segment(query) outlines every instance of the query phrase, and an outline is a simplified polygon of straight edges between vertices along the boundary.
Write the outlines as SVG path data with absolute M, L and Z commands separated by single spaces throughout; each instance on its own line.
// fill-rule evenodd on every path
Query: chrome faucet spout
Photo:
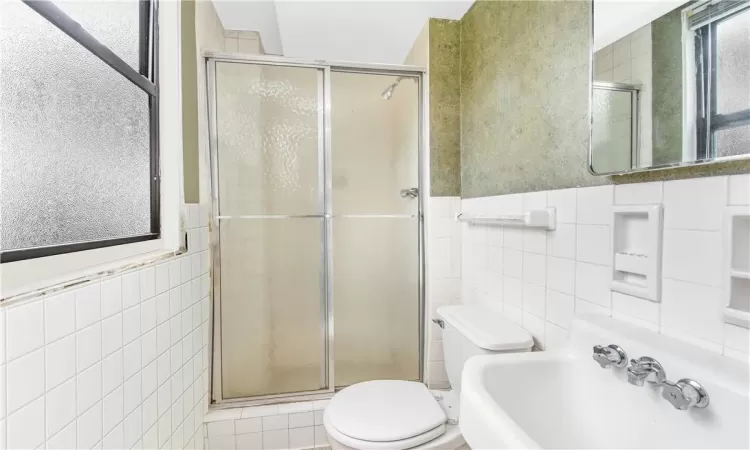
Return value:
M 635 386 L 643 386 L 645 381 L 655 385 L 662 385 L 666 380 L 666 374 L 663 368 L 659 362 L 652 358 L 646 356 L 630 360 L 630 365 L 627 369 L 629 383 Z

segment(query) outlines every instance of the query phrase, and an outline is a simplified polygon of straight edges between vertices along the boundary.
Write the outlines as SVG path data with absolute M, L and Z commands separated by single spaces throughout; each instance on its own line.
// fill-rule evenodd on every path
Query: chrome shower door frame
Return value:
M 298 60 L 283 57 L 206 52 L 203 54 L 206 70 L 210 166 L 211 174 L 211 198 L 210 239 L 212 288 L 211 327 L 212 353 L 209 359 L 211 378 L 212 403 L 218 406 L 232 407 L 241 404 L 267 404 L 279 401 L 324 399 L 332 396 L 336 389 L 334 355 L 334 333 L 333 258 L 331 148 L 332 131 L 331 126 L 331 71 L 409 77 L 418 79 L 418 185 L 419 192 L 417 217 L 418 231 L 418 293 L 419 379 L 424 381 L 425 357 L 425 300 L 424 201 L 425 171 L 423 167 L 427 131 L 425 69 L 415 66 Z M 323 218 L 323 224 L 321 257 L 323 270 L 321 274 L 321 343 L 324 347 L 325 360 L 321 367 L 321 385 L 325 387 L 319 390 L 228 399 L 224 399 L 222 394 L 221 335 L 221 263 L 219 222 L 222 217 L 219 213 L 218 169 L 218 155 L 216 62 L 307 68 L 321 70 L 324 78 L 318 85 L 319 112 L 318 125 L 319 200 L 323 215 L 285 216 L 253 216 L 268 219 Z

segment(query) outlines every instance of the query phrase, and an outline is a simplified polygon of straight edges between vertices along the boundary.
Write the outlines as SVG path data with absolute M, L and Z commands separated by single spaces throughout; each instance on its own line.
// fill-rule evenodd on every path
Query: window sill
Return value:
M 176 251 L 165 249 L 162 239 L 142 242 L 81 252 L 58 255 L 4 264 L 0 265 L 0 279 L 3 283 L 0 287 L 0 305 L 4 306 L 37 296 L 62 290 L 77 285 L 89 282 L 177 256 L 186 252 L 183 246 Z

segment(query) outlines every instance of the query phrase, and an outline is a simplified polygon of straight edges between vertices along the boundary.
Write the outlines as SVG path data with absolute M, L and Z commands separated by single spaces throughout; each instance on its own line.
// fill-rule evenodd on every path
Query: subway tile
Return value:
M 166 447 L 168 448 L 169 437 L 171 436 L 171 414 L 168 412 L 159 417 L 158 423 L 158 435 L 159 447 L 163 448 Z
M 523 252 L 514 249 L 506 248 L 503 251 L 503 275 L 509 276 L 520 279 L 522 277 L 523 259 Z
M 155 293 L 156 295 L 164 293 L 168 291 L 170 287 L 169 270 L 167 263 L 155 265 Z
M 140 297 L 141 301 L 143 301 L 154 297 L 156 292 L 155 291 L 155 267 L 147 267 L 139 271 Z
M 258 417 L 254 418 L 240 419 L 234 421 L 234 432 L 239 435 L 242 434 L 253 433 L 257 433 L 262 431 L 261 418 Z
M 6 449 L 32 449 L 40 447 L 44 443 L 45 437 L 45 399 L 40 397 L 7 417 L 6 424 Z
M 80 372 L 85 369 L 100 361 L 102 356 L 102 344 L 101 323 L 96 323 L 76 333 L 76 357 L 77 371 Z
M 141 340 L 141 360 L 142 368 L 146 366 L 156 359 L 157 355 L 157 341 L 156 330 L 152 330 L 142 335 Z
M 750 174 L 742 174 L 738 175 L 733 175 L 729 177 L 728 184 L 728 203 L 731 205 L 750 205 Z
M 278 414 L 285 414 L 301 412 L 307 412 L 313 410 L 313 406 L 312 402 L 294 402 L 292 403 L 285 403 L 279 404 L 278 409 Z
M 108 432 L 106 430 L 104 433 L 104 437 L 101 444 L 103 450 L 120 450 L 128 447 L 124 447 L 124 435 L 123 424 L 121 423 L 115 427 Z
M 536 316 L 542 318 L 545 316 L 545 287 L 524 283 L 523 290 L 523 311 L 536 315 Z
M 555 190 L 547 192 L 548 207 L 552 207 L 556 208 L 557 224 L 574 224 L 577 220 L 577 188 L 572 188 L 570 189 Z
M 639 183 L 614 185 L 614 203 L 617 205 L 639 205 L 658 204 L 662 203 L 662 192 L 663 182 L 651 182 L 647 183 Z
M 136 374 L 142 368 L 141 347 L 141 343 L 140 339 L 136 339 L 136 340 L 127 345 L 123 349 L 123 378 L 126 380 Z
M 147 450 L 155 449 L 159 448 L 158 435 L 158 425 L 153 425 L 144 433 L 143 440 L 143 444 L 142 449 Z
M 576 201 L 577 211 L 577 224 L 592 225 L 610 225 L 612 220 L 613 186 L 609 185 L 605 186 L 601 186 L 581 188 L 577 188 L 577 197 Z
M 667 278 L 720 287 L 722 282 L 722 236 L 721 232 L 681 230 L 667 229 L 664 233 L 663 262 L 663 276 Z
M 644 299 L 616 292 L 612 292 L 612 317 L 641 326 L 652 330 L 658 332 L 659 322 L 659 306 L 657 303 Z
M 97 403 L 102 399 L 102 378 L 101 364 L 97 364 L 83 371 L 77 375 L 76 383 L 77 385 L 77 412 L 85 411 Z
M 511 306 L 521 309 L 523 304 L 523 282 L 519 279 L 507 276 L 503 278 L 503 306 Z
M 182 283 L 181 276 L 181 270 L 180 263 L 178 259 L 174 259 L 168 263 L 169 281 L 169 285 L 170 289 L 176 288 Z
M 96 403 L 92 408 L 78 416 L 77 421 L 78 449 L 84 449 L 93 448 L 102 438 L 102 407 L 101 403 Z
M 157 323 L 156 308 L 156 298 L 152 298 L 143 301 L 140 308 L 141 318 L 141 332 L 144 333 L 151 330 L 155 327 Z
M 314 415 L 312 411 L 307 412 L 291 413 L 289 417 L 289 428 L 298 428 L 312 426 L 314 425 Z
M 575 291 L 575 261 L 573 260 L 548 256 L 546 262 L 546 287 L 562 293 L 573 295 Z
M 535 285 L 544 287 L 546 283 L 546 257 L 543 255 L 525 252 L 523 254 L 522 278 L 525 283 L 530 283 Z
M 324 425 L 320 425 L 315 427 L 314 434 L 315 432 L 315 443 L 316 447 L 329 445 L 327 433 Z
M 742 327 L 736 326 L 732 324 L 724 323 L 724 331 L 723 340 L 724 347 L 730 349 L 747 354 L 750 353 L 750 329 Z
M 76 422 L 73 421 L 52 437 L 47 439 L 46 446 L 46 450 L 68 450 L 77 448 L 77 437 Z
M 284 429 L 288 428 L 289 424 L 289 414 L 279 414 L 272 416 L 264 416 L 262 419 L 262 427 L 264 432 L 272 430 Z
M 120 387 L 104 397 L 102 404 L 102 419 L 103 431 L 106 435 L 110 431 L 123 420 L 123 407 L 124 403 L 123 392 L 123 388 Z
M 114 314 L 119 313 L 122 309 L 122 284 L 121 277 L 118 276 L 104 280 L 101 284 L 101 317 L 108 317 Z
M 576 265 L 576 297 L 586 301 L 594 303 L 604 307 L 610 310 L 611 304 L 611 294 L 610 290 L 611 274 L 611 270 L 609 267 L 577 262 Z
M 508 249 L 523 250 L 524 232 L 523 228 L 508 227 L 504 227 L 502 241 L 503 239 L 503 245 L 506 250 Z M 484 242 L 480 244 L 484 246 Z
M 140 295 L 140 279 L 138 271 L 134 271 L 121 276 L 123 309 L 129 308 L 140 303 L 141 300 Z
M 577 261 L 597 264 L 602 265 L 611 265 L 611 259 L 610 226 L 586 225 L 577 225 L 576 252 L 576 257 Z
M 545 317 L 547 321 L 567 330 L 571 328 L 571 323 L 574 312 L 574 296 L 547 289 L 546 296 L 546 300 Z
M 523 248 L 524 252 L 529 252 L 541 254 L 546 254 L 547 250 L 546 246 L 547 244 L 547 230 L 531 229 L 523 229 Z
M 122 348 L 122 340 L 123 336 L 122 323 L 122 313 L 118 313 L 105 319 L 101 323 L 102 336 L 101 349 L 102 356 L 106 356 Z
M 208 450 L 235 450 L 235 441 L 236 437 L 232 435 L 228 436 L 210 437 L 207 440 Z
M 677 180 L 664 182 L 664 229 L 682 229 L 712 231 L 718 231 L 722 228 L 724 201 L 727 197 L 727 177 L 712 177 Z
M 169 320 L 170 316 L 170 300 L 169 293 L 165 292 L 160 294 L 155 297 L 155 304 L 157 324 L 161 324 Z
M 95 283 L 79 289 L 75 291 L 76 305 L 76 329 L 80 330 L 100 320 L 101 318 L 101 292 L 99 283 Z
M 179 259 L 180 263 L 180 278 L 182 283 L 188 282 L 191 278 L 191 269 L 190 260 L 188 256 L 183 256 Z
M 673 334 L 687 335 L 716 344 L 722 344 L 723 318 L 723 312 L 724 306 L 722 301 L 720 288 L 701 285 L 664 278 L 662 288 L 661 329 L 667 334 Z
M 123 403 L 124 409 L 124 414 L 127 415 L 136 409 L 141 403 L 143 398 L 142 395 L 142 385 L 141 374 L 138 373 L 125 381 L 123 385 L 123 391 L 124 399 Z
M 123 433 L 124 437 L 124 442 L 125 448 L 132 448 L 142 436 L 142 411 L 140 405 L 124 419 L 123 423 L 124 429 Z
M 118 387 L 122 385 L 123 381 L 123 353 L 121 349 L 102 359 L 102 391 L 104 395 L 108 394 Z
M 314 447 L 315 443 L 314 434 L 314 429 L 313 425 L 308 427 L 291 429 L 289 431 L 289 448 L 309 448 Z
M 140 319 L 141 321 L 140 304 L 126 309 L 123 313 L 123 344 L 127 344 L 138 338 L 141 334 L 141 326 Z
M 48 298 L 44 301 L 45 323 L 45 339 L 47 343 L 52 342 L 75 331 L 75 296 L 73 292 L 57 295 Z
M 39 349 L 9 362 L 6 367 L 6 381 L 8 388 L 6 393 L 7 401 L 7 413 L 11 414 L 45 392 L 44 369 L 44 349 Z
M 157 380 L 157 363 L 158 362 L 154 361 L 143 368 L 141 373 L 142 393 L 143 399 L 149 396 L 156 391 L 158 385 Z
M 575 298 L 575 316 L 588 315 L 596 315 L 611 316 L 611 308 L 602 306 L 583 300 L 579 298 Z
M 6 317 L 7 325 L 7 360 L 9 361 L 41 347 L 44 343 L 44 322 L 43 301 L 35 301 L 7 309 Z
M 259 432 L 250 433 L 242 434 L 236 436 L 236 448 L 239 450 L 261 450 L 263 443 L 263 434 Z
M 70 335 L 44 347 L 45 357 L 45 371 L 46 389 L 48 390 L 73 377 L 76 373 L 76 340 L 75 335 Z
M 575 259 L 576 255 L 576 224 L 557 224 L 556 230 L 547 232 L 547 254 L 552 256 L 571 259 Z

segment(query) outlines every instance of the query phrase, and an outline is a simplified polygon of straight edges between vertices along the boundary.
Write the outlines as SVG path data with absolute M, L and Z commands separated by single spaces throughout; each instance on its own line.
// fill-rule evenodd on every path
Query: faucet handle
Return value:
M 627 366 L 628 359 L 624 350 L 615 344 L 611 344 L 606 347 L 599 345 L 594 346 L 592 357 L 603 369 L 611 365 L 620 368 Z
M 691 407 L 705 408 L 709 403 L 709 397 L 707 391 L 696 381 L 689 379 L 681 379 L 677 382 L 665 381 L 662 391 L 662 397 L 669 401 L 677 410 L 686 410 Z

